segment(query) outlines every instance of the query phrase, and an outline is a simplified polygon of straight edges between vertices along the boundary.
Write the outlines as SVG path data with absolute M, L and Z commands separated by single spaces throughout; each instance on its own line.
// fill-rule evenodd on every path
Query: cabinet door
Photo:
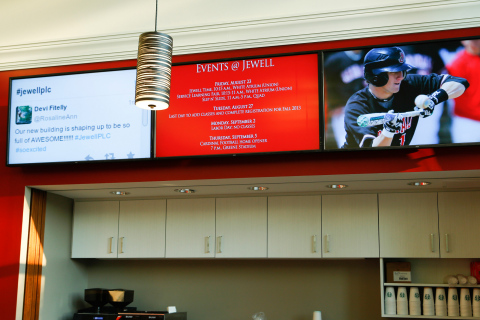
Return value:
M 446 258 L 478 258 L 480 251 L 480 234 L 479 230 L 480 220 L 480 215 L 479 211 L 480 205 L 480 192 L 443 192 L 439 194 L 439 209 L 440 239 L 441 257 Z
M 396 193 L 394 194 L 379 194 L 379 220 L 380 242 L 380 256 L 383 257 L 439 257 L 438 221 L 437 202 L 437 193 Z
M 268 258 L 321 258 L 321 196 L 284 196 L 280 197 L 268 197 Z
M 216 258 L 258 258 L 267 256 L 267 197 L 245 197 L 243 198 L 216 198 Z
M 120 201 L 119 229 L 118 248 L 118 258 L 161 258 L 165 257 L 165 230 L 166 208 L 166 200 L 138 200 L 134 201 Z
M 322 196 L 322 229 L 323 257 L 336 258 L 379 257 L 378 226 L 378 217 L 377 194 L 355 194 L 353 195 L 330 195 Z
M 118 216 L 119 212 L 119 201 L 96 201 L 94 202 L 75 202 L 73 225 L 72 250 L 72 258 L 117 258 Z
M 215 199 L 211 198 L 202 198 L 200 199 L 171 199 L 167 200 L 166 246 L 166 258 L 195 258 L 214 257 L 215 251 Z

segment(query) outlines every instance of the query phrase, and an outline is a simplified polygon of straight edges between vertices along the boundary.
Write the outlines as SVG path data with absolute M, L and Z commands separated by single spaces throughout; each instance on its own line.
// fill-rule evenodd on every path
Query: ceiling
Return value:
M 162 198 L 195 197 L 207 197 L 246 196 L 298 194 L 334 194 L 357 193 L 396 192 L 454 191 L 480 190 L 480 170 L 470 171 L 457 171 L 412 173 L 344 175 L 303 176 L 226 179 L 167 181 L 155 181 L 128 183 L 91 184 L 73 185 L 41 185 L 32 187 L 70 198 L 75 199 L 89 199 Z M 409 185 L 410 182 L 425 181 L 432 183 L 422 187 Z M 344 184 L 348 186 L 343 189 L 331 189 L 326 186 L 331 184 Z M 267 191 L 254 191 L 247 189 L 252 186 L 268 187 Z M 196 192 L 187 194 L 174 191 L 183 188 L 192 189 Z M 122 191 L 128 194 L 120 196 L 111 193 L 115 191 Z

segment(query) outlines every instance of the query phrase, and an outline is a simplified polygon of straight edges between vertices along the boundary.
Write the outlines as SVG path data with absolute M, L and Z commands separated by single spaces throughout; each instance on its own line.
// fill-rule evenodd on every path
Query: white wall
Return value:
M 89 261 L 89 287 L 135 289 L 133 306 L 141 310 L 164 310 L 168 306 L 175 305 L 178 311 L 187 311 L 188 319 L 201 320 L 249 320 L 255 312 L 264 311 L 268 320 L 311 320 L 314 310 L 322 310 L 322 320 L 353 320 L 358 319 L 381 320 L 379 259 L 340 260 L 318 259 L 303 260 L 299 259 L 273 260 L 215 259 L 205 260 L 185 259 L 167 259 L 165 260 L 119 260 L 115 261 L 97 260 Z
M 72 319 L 73 313 L 79 309 L 84 307 L 84 291 L 87 287 L 88 275 L 85 265 L 76 261 L 70 259 L 71 253 L 72 221 L 73 200 L 53 194 L 48 193 L 47 198 L 44 237 L 44 252 L 42 274 L 42 288 L 40 300 L 39 320 L 68 320 Z
M 389 1 L 371 0 L 360 1 L 350 0 L 322 1 L 314 0 L 281 1 L 267 0 L 245 0 L 241 1 L 225 0 L 178 0 L 174 1 L 159 1 L 158 20 L 158 30 L 170 34 L 174 39 L 174 55 L 194 53 L 325 41 L 463 28 L 480 26 L 480 0 L 425 0 L 409 1 L 393 0 Z M 58 65 L 128 59 L 135 59 L 139 34 L 155 28 L 155 0 L 50 0 L 42 2 L 31 0 L 1 0 L 0 5 L 0 20 L 3 26 L 0 38 L 0 70 L 7 70 Z

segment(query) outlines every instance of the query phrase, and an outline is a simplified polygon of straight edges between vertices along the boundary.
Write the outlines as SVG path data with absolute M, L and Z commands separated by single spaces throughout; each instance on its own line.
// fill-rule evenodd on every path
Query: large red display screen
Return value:
M 172 67 L 171 96 L 170 107 L 166 110 L 156 112 L 156 157 L 170 157 L 233 154 L 320 150 L 318 63 L 318 54 L 299 55 L 181 65 Z

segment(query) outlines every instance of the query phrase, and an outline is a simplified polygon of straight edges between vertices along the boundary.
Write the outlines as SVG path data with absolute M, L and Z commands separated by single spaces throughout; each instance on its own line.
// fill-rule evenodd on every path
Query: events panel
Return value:
M 170 107 L 166 110 L 156 112 L 156 157 L 167 157 L 297 151 L 320 150 L 318 63 L 318 54 L 305 54 L 301 55 L 203 63 L 174 66 L 172 72 L 171 99 Z

